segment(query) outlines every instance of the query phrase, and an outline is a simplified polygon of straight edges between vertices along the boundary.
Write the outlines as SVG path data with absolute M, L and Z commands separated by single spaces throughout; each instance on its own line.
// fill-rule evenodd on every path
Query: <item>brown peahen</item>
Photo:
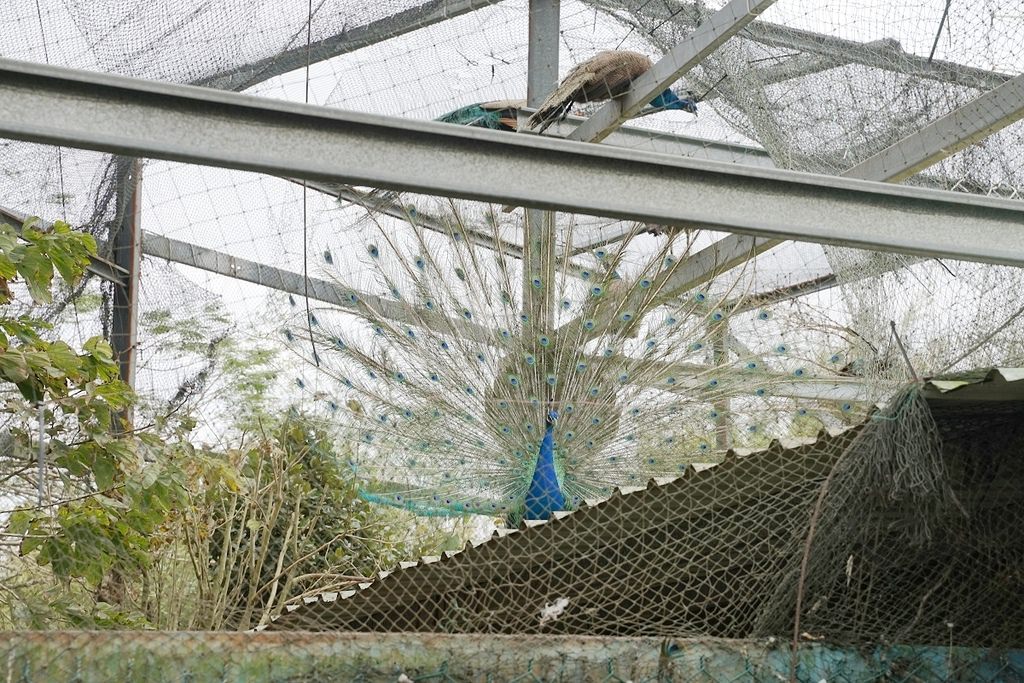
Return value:
M 628 92 L 633 81 L 653 66 L 652 61 L 643 54 L 626 50 L 603 51 L 572 68 L 560 84 L 529 119 L 528 124 L 530 128 L 540 126 L 539 133 L 543 131 L 555 121 L 565 116 L 573 103 L 598 102 L 621 96 Z M 659 109 L 677 109 L 696 114 L 696 101 L 690 96 L 681 98 L 670 89 L 666 89 L 651 102 L 652 107 Z

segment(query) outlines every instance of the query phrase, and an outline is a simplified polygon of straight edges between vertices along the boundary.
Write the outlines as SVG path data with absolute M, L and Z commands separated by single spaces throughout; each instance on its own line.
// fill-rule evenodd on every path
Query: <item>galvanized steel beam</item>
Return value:
M 1010 79 L 1010 75 L 955 63 L 907 53 L 896 39 L 884 39 L 865 43 L 763 21 L 749 24 L 742 37 L 768 46 L 814 54 L 848 63 L 853 63 L 919 78 L 951 83 L 983 90 L 989 90 Z M 680 28 L 697 28 L 708 19 L 708 11 L 703 3 L 673 0 L 659 3 L 644 3 L 638 15 L 646 15 L 657 26 L 670 21 Z M 634 5 L 617 0 L 584 0 L 590 5 L 601 9 L 619 19 L 619 12 L 631 12 Z M 640 29 L 648 28 L 639 24 Z
M 326 181 L 304 181 L 293 178 L 286 179 L 300 185 L 304 184 L 309 189 L 344 200 L 363 207 L 373 213 L 378 213 L 415 224 L 431 231 L 450 236 L 453 231 L 452 227 L 436 216 L 422 212 L 413 207 L 404 206 L 394 199 L 386 196 L 375 196 L 345 184 Z M 459 229 L 464 232 L 467 240 L 474 244 L 495 250 L 505 255 L 522 259 L 523 251 L 521 246 L 481 229 L 466 225 Z
M 321 301 L 349 311 L 368 311 L 394 322 L 414 327 L 421 326 L 443 334 L 455 333 L 465 338 L 483 342 L 493 341 L 498 334 L 483 326 L 460 319 L 449 318 L 441 314 L 394 301 L 319 278 L 304 278 L 302 274 L 263 264 L 163 236 L 144 232 L 142 236 L 142 252 L 146 255 L 300 296 L 308 295 L 310 299 Z
M 844 172 L 843 177 L 898 183 L 1024 117 L 1024 75 L 1020 75 L 943 116 L 917 132 L 897 142 Z M 716 273 L 745 261 L 782 243 L 772 239 L 755 239 L 734 233 L 694 256 L 693 279 L 698 282 L 710 279 Z M 784 288 L 773 296 L 769 293 L 753 296 L 764 306 L 770 298 L 775 302 L 826 289 L 839 283 L 835 276 L 828 279 L 819 278 Z M 668 289 L 668 296 L 684 293 L 688 287 Z M 709 268 L 700 268 L 698 258 L 709 262 Z M 692 281 L 686 280 L 680 284 L 692 286 Z
M 843 176 L 870 180 L 883 179 L 887 182 L 898 183 L 1021 119 L 1024 115 L 1024 75 L 1019 75 L 951 112 L 844 172 Z
M 803 52 L 836 58 L 870 67 L 924 79 L 953 83 L 982 90 L 989 90 L 1010 79 L 1009 75 L 941 60 L 933 60 L 906 52 L 896 39 L 888 39 L 864 43 L 766 22 L 760 22 L 751 26 L 744 36 L 768 46 L 799 50 Z
M 29 141 L 75 146 L 131 156 L 152 157 L 318 180 L 337 181 L 665 224 L 694 224 L 741 233 L 1024 266 L 1024 208 L 1017 202 L 792 172 L 674 158 L 663 155 L 521 135 L 327 109 L 236 94 L 4 60 L 0 65 L 0 135 Z

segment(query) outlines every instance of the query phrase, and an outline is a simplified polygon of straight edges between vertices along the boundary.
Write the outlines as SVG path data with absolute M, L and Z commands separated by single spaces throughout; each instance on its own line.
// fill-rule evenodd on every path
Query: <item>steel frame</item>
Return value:
M 620 98 L 610 100 L 570 134 L 569 139 L 594 142 L 599 142 L 635 115 L 670 84 L 684 75 L 731 37 L 748 25 L 767 8 L 774 4 L 775 0 L 731 0 L 727 4 L 699 26 L 644 74 L 633 81 L 630 91 Z
M 581 124 L 555 127 L 552 132 L 574 139 L 599 140 L 611 136 L 609 143 L 635 142 L 636 133 L 615 130 L 667 84 L 675 80 L 742 28 L 748 38 L 770 45 L 800 50 L 802 54 L 763 71 L 772 83 L 852 62 L 883 69 L 898 63 L 901 71 L 978 88 L 994 88 L 976 101 L 849 170 L 846 176 L 897 182 L 1024 116 L 1022 78 L 909 56 L 893 40 L 861 44 L 753 20 L 771 1 L 734 0 L 708 20 L 695 3 L 691 8 L 696 32 L 675 48 L 636 84 L 624 100 L 610 102 Z M 415 8 L 326 38 L 308 47 L 294 48 L 279 55 L 206 78 L 197 84 L 238 91 L 302 66 L 308 59 L 317 62 L 453 17 L 495 4 L 497 0 L 434 0 Z M 1019 265 L 1023 263 L 1020 242 L 1000 251 L 994 233 L 984 233 L 999 253 L 958 251 L 953 243 L 933 250 L 922 244 L 896 244 L 844 230 L 841 236 L 804 229 L 795 233 L 773 226 L 752 226 L 734 218 L 731 224 L 710 223 L 714 227 L 739 231 L 695 256 L 674 280 L 671 291 L 681 291 L 778 244 L 777 235 L 859 246 L 872 246 L 922 254 L 943 255 Z M 127 256 L 112 264 L 96 257 L 87 270 L 114 283 L 126 311 L 133 312 L 140 252 L 160 256 L 192 265 L 273 287 L 263 275 L 273 270 L 279 282 L 276 288 L 297 293 L 304 291 L 300 275 L 247 262 L 208 250 L 200 250 L 207 258 L 196 258 L 196 247 L 153 235 L 141 235 L 133 208 L 130 216 L 122 211 L 120 228 L 110 242 Z M 549 85 L 557 74 L 557 40 L 558 0 L 531 0 L 530 80 L 531 104 L 536 104 L 541 81 Z M 757 296 L 760 304 L 835 286 L 836 276 L 827 276 Z M 314 189 L 359 202 L 360 193 L 328 176 L 308 174 L 313 170 L 302 168 Z M 342 305 L 346 302 L 328 282 L 309 280 L 313 297 Z M 134 325 L 118 325 L 115 314 L 115 347 L 134 348 Z M 511 244 L 493 245 L 490 234 L 471 235 L 474 242 L 522 258 L 523 249 Z M 0 127 L 14 137 L 53 142 L 54 131 L 29 131 Z M 742 151 L 741 161 L 771 167 L 771 162 L 764 153 L 754 149 Z M 94 139 L 90 148 L 117 151 L 124 141 Z M 147 156 L 177 157 L 183 150 L 140 149 Z M 710 157 L 731 154 L 703 141 L 696 143 Z M 405 218 L 405 209 L 392 202 L 382 212 Z M 25 218 L 16 212 L 0 209 L 0 217 L 19 223 Z M 546 199 L 522 198 L 520 204 L 553 207 Z M 204 162 L 246 168 L 224 157 Z M 766 183 L 791 180 L 783 174 L 759 178 Z M 608 214 L 633 218 L 634 214 L 610 206 Z M 486 339 L 490 333 L 484 329 L 459 332 Z M 121 372 L 130 382 L 132 375 L 130 359 Z M 1011 225 L 1021 220 L 1011 213 L 1002 217 Z M 384 186 L 371 177 L 351 179 Z M 500 201 L 498 195 L 464 195 Z M 553 240 L 548 241 L 550 260 L 555 259 Z M 224 257 L 232 260 L 231 268 L 220 268 Z M 584 206 L 558 206 L 586 213 Z M 615 2 L 593 2 L 604 9 Z M 22 72 L 18 76 L 55 76 Z M 997 212 L 1011 207 L 988 205 Z M 261 170 L 256 163 L 249 162 L 249 170 Z M 92 84 L 98 87 L 111 86 L 111 82 Z M 131 106 L 131 96 L 119 104 Z M 982 230 L 994 226 L 982 220 Z
M 733 232 L 1014 265 L 1024 265 L 1024 210 L 1018 202 L 771 169 L 758 169 L 551 139 L 334 110 L 237 94 L 4 60 L 0 65 L 0 134 L 29 141 L 76 146 L 125 155 L 169 159 L 308 179 L 361 184 L 672 225 L 695 224 Z

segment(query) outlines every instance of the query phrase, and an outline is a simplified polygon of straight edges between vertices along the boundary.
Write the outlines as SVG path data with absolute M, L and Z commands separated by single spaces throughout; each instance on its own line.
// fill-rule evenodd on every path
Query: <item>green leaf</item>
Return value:
M 93 464 L 92 471 L 96 481 L 97 487 L 101 490 L 108 490 L 113 484 L 117 470 L 112 459 L 106 454 L 97 457 Z
M 104 572 L 104 567 L 98 562 L 93 561 L 85 564 L 82 568 L 82 575 L 88 582 L 94 586 L 98 586 L 102 580 Z
M 109 406 L 115 410 L 119 410 L 131 405 L 134 399 L 134 395 L 128 385 L 118 380 L 113 380 L 96 385 L 94 389 L 93 395 L 105 401 Z
M 37 403 L 45 400 L 45 392 L 42 384 L 35 378 L 30 378 L 16 384 L 17 387 L 24 398 L 31 403 Z
M 49 345 L 46 351 L 49 357 L 49 362 L 56 368 L 66 375 L 73 374 L 81 368 L 82 361 L 76 353 L 64 341 L 57 341 Z
M 35 303 L 50 303 L 52 299 L 50 289 L 53 277 L 53 264 L 39 249 L 30 249 L 25 251 L 21 260 L 17 265 L 17 270 L 23 278 L 32 298 Z
M 3 279 L 10 280 L 15 278 L 17 274 L 17 270 L 14 263 L 3 248 L 3 244 L 0 244 L 0 275 Z
M 120 500 L 107 496 L 98 493 L 95 497 L 96 501 L 106 507 L 126 510 L 130 509 L 130 505 Z
M 15 535 L 24 534 L 27 530 L 32 519 L 31 514 L 26 510 L 16 510 L 9 515 L 8 520 L 8 532 Z
M 143 469 L 141 480 L 141 485 L 143 489 L 148 489 L 156 483 L 161 474 L 161 469 L 155 465 L 149 465 Z
M 8 350 L 0 354 L 0 373 L 8 380 L 15 383 L 23 382 L 30 376 L 30 367 L 23 353 L 17 350 Z
M 27 536 L 22 542 L 20 550 L 21 555 L 25 556 L 33 552 L 47 540 L 44 536 L 31 535 L 33 536 Z
M 54 224 L 54 233 L 47 238 L 47 253 L 62 278 L 71 285 L 75 284 L 81 277 L 89 263 L 89 256 L 95 254 L 95 242 L 91 236 L 83 233 L 76 233 L 65 223 L 59 221 Z
M 37 241 L 42 234 L 39 228 L 40 228 L 42 221 L 40 217 L 36 216 L 29 216 L 24 221 L 22 225 L 22 235 L 27 239 L 31 241 Z

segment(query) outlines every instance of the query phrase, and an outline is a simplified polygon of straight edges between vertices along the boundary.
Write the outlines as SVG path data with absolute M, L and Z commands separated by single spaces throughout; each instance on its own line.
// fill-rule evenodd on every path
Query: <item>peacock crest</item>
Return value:
M 488 208 L 475 213 L 450 201 L 428 221 L 411 210 L 404 223 L 373 216 L 339 235 L 364 238 L 326 250 L 322 269 L 338 290 L 342 306 L 316 309 L 284 331 L 295 347 L 330 383 L 317 394 L 353 448 L 347 466 L 362 480 L 364 499 L 432 515 L 475 513 L 505 517 L 511 523 L 577 507 L 582 500 L 606 497 L 617 487 L 644 484 L 650 477 L 677 476 L 693 463 L 714 463 L 729 446 L 757 443 L 807 426 L 853 419 L 866 403 L 821 390 L 853 379 L 838 374 L 847 358 L 827 350 L 828 338 L 793 338 L 793 321 L 748 301 L 749 273 L 732 273 L 677 291 L 707 237 L 696 231 L 665 230 L 655 234 L 645 225 L 620 226 L 622 240 L 575 255 L 568 247 L 579 218 L 529 212 L 522 218 Z M 535 244 L 494 249 L 515 234 L 558 236 L 559 245 Z M 539 215 L 547 223 L 537 232 L 528 223 Z

